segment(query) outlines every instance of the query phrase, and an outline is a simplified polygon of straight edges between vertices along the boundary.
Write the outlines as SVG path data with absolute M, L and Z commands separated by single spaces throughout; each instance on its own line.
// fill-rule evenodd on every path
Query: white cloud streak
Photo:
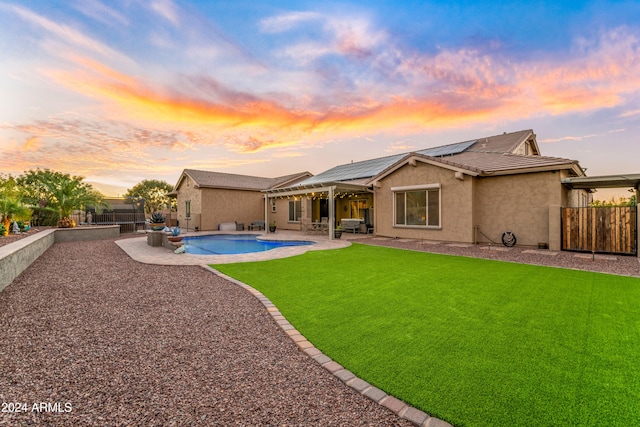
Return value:
M 29 10 L 19 6 L 11 5 L 10 8 L 14 13 L 26 21 L 56 36 L 60 39 L 66 42 L 76 46 L 101 55 L 104 57 L 114 60 L 130 62 L 130 60 L 119 52 L 111 48 L 107 45 L 88 36 L 68 25 L 59 24 Z

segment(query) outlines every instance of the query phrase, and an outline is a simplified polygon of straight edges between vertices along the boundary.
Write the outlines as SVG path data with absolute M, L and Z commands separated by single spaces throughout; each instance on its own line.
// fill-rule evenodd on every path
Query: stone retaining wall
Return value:
M 113 225 L 111 226 L 82 227 L 67 229 L 48 229 L 22 239 L 10 244 L 0 247 L 0 292 L 7 286 L 34 261 L 52 245 L 59 242 L 98 240 L 120 237 L 120 225 Z

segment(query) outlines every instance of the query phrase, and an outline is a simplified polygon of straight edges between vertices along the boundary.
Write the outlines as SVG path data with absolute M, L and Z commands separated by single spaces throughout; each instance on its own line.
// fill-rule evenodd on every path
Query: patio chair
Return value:
M 320 227 L 320 231 L 323 233 L 328 232 L 329 225 L 328 222 L 328 217 L 323 217 L 321 218 Z
M 301 219 L 301 230 L 306 234 L 311 234 L 315 232 L 316 228 L 314 223 L 303 219 Z

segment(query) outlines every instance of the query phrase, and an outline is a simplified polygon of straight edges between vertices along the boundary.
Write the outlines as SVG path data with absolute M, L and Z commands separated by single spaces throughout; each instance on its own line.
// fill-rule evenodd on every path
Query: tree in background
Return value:
M 609 201 L 597 200 L 592 201 L 590 204 L 591 207 L 603 207 L 626 206 L 632 206 L 632 207 L 637 205 L 636 196 L 635 194 L 629 198 L 625 198 L 623 197 L 619 199 L 612 197 Z
M 84 178 L 80 176 L 74 176 L 49 170 L 39 170 L 30 170 L 16 180 L 23 187 L 24 199 L 38 210 L 38 215 L 54 212 L 57 216 L 56 222 L 59 227 L 72 227 L 76 224 L 71 218 L 72 212 L 83 208 L 88 205 L 99 207 L 107 205 L 103 202 L 103 195 L 94 189 L 90 184 L 83 182 Z M 45 225 L 54 225 L 55 223 Z
M 59 216 L 56 211 L 52 209 L 48 206 L 50 202 L 50 196 L 47 191 L 44 183 L 55 178 L 55 172 L 50 171 L 37 169 L 39 170 L 31 170 L 26 172 L 17 178 L 17 182 L 21 186 L 23 194 L 23 201 L 32 207 L 33 213 L 33 224 L 38 225 L 50 226 L 58 224 Z
M 2 222 L 3 227 L 2 234 L 6 236 L 9 232 L 11 223 L 13 219 L 20 220 L 27 220 L 31 217 L 31 212 L 22 200 L 22 193 L 16 179 L 9 175 L 7 178 L 0 176 L 0 219 Z
M 145 201 L 145 211 L 148 215 L 153 212 L 160 211 L 164 208 L 169 208 L 175 211 L 175 206 L 176 202 L 174 198 L 169 197 L 168 194 L 172 191 L 173 187 L 165 181 L 157 180 L 144 180 L 125 192 L 125 197 L 134 198 L 143 198 Z

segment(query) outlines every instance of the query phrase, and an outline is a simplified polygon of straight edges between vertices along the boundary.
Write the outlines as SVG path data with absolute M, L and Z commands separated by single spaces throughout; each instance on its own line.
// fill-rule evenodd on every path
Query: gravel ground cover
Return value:
M 443 243 L 438 243 L 406 239 L 391 239 L 370 237 L 356 240 L 360 243 L 420 251 L 490 259 L 521 263 L 549 266 L 640 277 L 640 258 L 633 256 L 613 255 L 595 255 L 595 259 L 589 254 L 563 251 L 555 252 L 524 247 L 517 247 L 507 248 L 503 246 L 467 245 L 450 245 Z M 536 253 L 526 253 L 532 250 Z
M 261 304 L 246 291 L 196 266 L 148 266 L 132 261 L 113 241 L 57 243 L 0 294 L 0 403 L 20 402 L 20 413 L 0 412 L 0 425 L 275 425 L 284 426 L 313 425 L 412 425 L 341 383 L 307 356 L 280 330 Z M 554 256 L 527 252 L 530 248 L 455 246 L 413 240 L 369 238 L 358 239 L 361 243 L 416 250 L 620 274 L 640 277 L 640 262 L 637 257 L 614 256 L 585 259 L 563 251 Z M 0 237 L 0 247 L 35 233 Z
M 196 266 L 151 266 L 132 261 L 112 240 L 55 244 L 0 294 L 0 400 L 6 410 L 9 403 L 20 402 L 18 413 L 0 412 L 0 425 L 131 426 L 257 425 L 300 426 L 407 426 L 411 424 L 348 387 L 302 352 L 276 324 L 260 302 L 246 291 Z

